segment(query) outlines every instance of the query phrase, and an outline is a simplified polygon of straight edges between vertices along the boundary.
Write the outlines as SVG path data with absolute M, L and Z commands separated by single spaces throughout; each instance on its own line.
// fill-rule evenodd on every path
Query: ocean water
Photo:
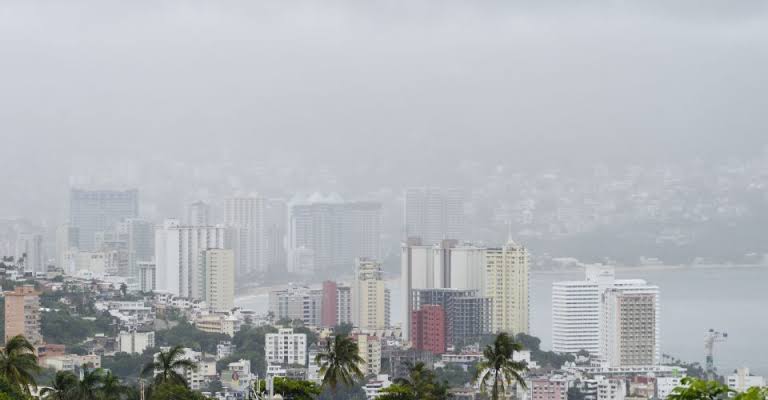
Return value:
M 715 361 L 720 373 L 726 373 L 738 367 L 747 366 L 756 374 L 768 376 L 768 343 L 765 339 L 768 334 L 768 266 L 703 266 L 691 267 L 659 266 L 650 267 L 620 268 L 616 270 L 616 278 L 641 278 L 660 287 L 662 352 L 687 361 L 704 363 L 704 338 L 709 327 L 729 334 L 727 342 L 715 344 Z M 583 270 L 569 272 L 532 272 L 530 281 L 531 333 L 541 338 L 543 348 L 551 347 L 551 285 L 555 281 L 583 279 Z M 268 294 L 251 294 L 236 298 L 237 305 L 261 312 L 268 311 Z M 392 323 L 401 323 L 399 279 L 388 280 L 388 286 L 392 291 Z

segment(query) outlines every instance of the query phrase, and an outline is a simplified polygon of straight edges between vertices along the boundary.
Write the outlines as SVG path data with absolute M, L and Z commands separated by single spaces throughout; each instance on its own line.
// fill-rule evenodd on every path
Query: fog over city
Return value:
M 174 318 L 206 333 L 217 316 L 237 321 L 229 334 L 260 379 L 275 376 L 263 334 L 289 321 L 296 332 L 307 330 L 304 359 L 344 324 L 358 343 L 380 337 L 381 367 L 366 357 L 365 380 L 355 381 L 372 398 L 365 384 L 405 375 L 399 361 L 423 360 L 441 376 L 454 357 L 481 352 L 493 334 L 508 332 L 529 351 L 527 382 L 566 376 L 567 400 L 625 400 L 591 397 L 585 382 L 627 367 L 642 375 L 653 365 L 656 390 L 652 398 L 667 398 L 682 368 L 693 377 L 743 381 L 768 375 L 768 351 L 765 347 L 768 259 L 768 3 L 759 0 L 411 1 L 28 1 L 0 0 L 0 254 L 6 315 L 12 315 L 13 299 L 32 283 L 40 298 L 35 334 L 21 333 L 35 345 L 55 344 L 100 357 L 106 369 L 124 371 L 113 362 L 116 353 L 140 354 L 190 341 L 159 310 L 173 309 Z M 145 302 L 149 315 L 113 316 L 117 348 L 90 344 L 101 327 L 88 327 L 89 339 L 57 333 L 55 327 L 89 322 L 122 292 L 125 301 Z M 654 315 L 634 336 L 648 335 L 647 356 L 622 354 L 624 335 L 609 333 L 630 296 Z M 226 381 L 224 370 L 251 377 L 231 354 L 190 389 L 218 396 L 213 380 L 223 384 L 220 400 L 245 393 Z M 86 313 L 67 296 L 52 295 L 67 281 L 110 283 Z M 574 286 L 594 288 L 594 327 L 571 319 Z M 467 314 L 488 315 L 487 320 L 458 322 L 448 292 L 479 300 Z M 363 316 L 360 294 L 365 281 L 380 282 L 380 296 L 376 316 Z M 441 345 L 419 341 L 435 333 L 420 325 L 439 304 L 445 323 Z M 141 351 L 127 351 L 120 343 L 121 332 L 155 332 Z M 219 339 L 199 339 L 190 352 L 216 353 Z M 290 300 L 302 298 L 318 315 L 292 315 Z M 478 381 L 455 379 L 448 388 L 481 393 Z M 232 280 L 232 292 L 211 294 L 212 279 Z M 198 238 L 185 259 L 181 255 L 185 235 Z M 5 342 L 16 326 L 5 316 Z M 40 358 L 40 366 L 60 370 L 58 363 Z M 140 375 L 131 370 L 122 379 L 136 384 Z M 625 377 L 628 396 L 640 396 Z M 714 360 L 709 365 L 704 354 L 715 346 Z M 541 341 L 541 350 L 529 346 L 528 337 Z M 328 391 L 327 382 L 315 376 L 319 388 Z M 462 364 L 463 374 L 480 364 Z M 302 377 L 312 382 L 311 365 Z M 519 389 L 512 397 L 528 400 Z

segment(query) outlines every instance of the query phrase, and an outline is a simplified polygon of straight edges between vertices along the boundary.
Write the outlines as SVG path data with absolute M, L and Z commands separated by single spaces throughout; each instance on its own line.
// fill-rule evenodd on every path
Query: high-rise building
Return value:
M 382 349 L 381 340 L 378 336 L 362 333 L 352 335 L 353 340 L 355 340 L 358 346 L 358 353 L 362 360 L 359 367 L 365 376 L 378 375 L 381 371 L 381 359 Z
M 657 293 L 649 292 L 645 293 L 627 292 L 620 289 L 607 289 L 603 296 L 603 322 L 604 326 L 602 342 L 604 358 L 611 367 L 634 366 L 646 366 L 656 364 L 657 359 L 656 328 L 656 307 Z
M 296 260 L 292 253 L 297 251 L 304 252 L 311 251 L 312 261 L 311 266 L 317 270 L 348 270 L 356 258 L 378 259 L 380 255 L 381 213 L 381 204 L 374 202 L 345 202 L 337 197 L 325 198 L 315 195 L 305 201 L 295 202 L 290 205 L 288 262 Z M 297 270 L 296 265 L 289 265 L 289 270 Z
M 337 309 L 336 318 L 337 324 L 352 324 L 352 301 L 351 286 L 345 286 L 337 285 Z
M 467 289 L 477 290 L 481 294 L 485 289 L 485 277 L 486 271 L 485 248 L 468 245 L 459 245 L 456 240 L 442 240 L 432 245 L 423 245 L 420 238 L 410 238 L 401 246 L 401 306 L 402 314 L 406 320 L 403 327 L 404 338 L 409 338 L 410 316 L 413 306 L 412 289 L 440 289 L 444 288 Z
M 304 325 L 316 327 L 321 325 L 321 318 L 323 299 L 323 291 L 300 286 L 290 286 L 284 289 L 274 290 L 270 292 L 269 305 L 270 310 L 277 320 L 284 319 L 303 321 Z
M 221 226 L 185 226 L 180 224 L 178 220 L 168 218 L 163 225 L 156 228 L 155 235 L 155 244 L 156 282 L 157 290 L 171 293 L 178 296 L 197 299 L 202 299 L 204 295 L 204 273 L 201 256 L 203 251 L 209 249 L 225 249 L 225 228 Z
M 225 199 L 225 224 L 229 227 L 237 230 L 237 242 L 232 245 L 236 251 L 237 269 L 238 274 L 243 274 L 266 271 L 266 261 L 265 216 L 265 199 L 260 197 L 237 197 Z
M 440 305 L 425 304 L 419 307 L 419 309 L 411 312 L 411 317 L 412 325 L 411 330 L 413 338 L 412 340 L 413 346 L 416 350 L 427 351 L 437 355 L 445 353 L 446 349 L 446 335 L 447 331 L 446 324 L 446 310 Z
M 281 365 L 285 366 L 294 365 L 307 365 L 307 338 L 306 334 L 300 333 L 294 333 L 293 328 L 282 328 L 276 333 L 269 333 L 265 335 L 265 349 L 264 353 L 267 366 L 272 365 Z
M 61 224 L 56 231 L 56 267 L 63 269 L 65 272 L 70 273 L 74 272 L 68 260 L 71 259 L 71 254 L 78 252 L 79 232 L 78 228 L 73 226 L 70 224 Z
M 457 189 L 425 188 L 410 188 L 405 191 L 405 238 L 418 237 L 426 244 L 430 245 L 439 243 L 442 239 L 455 239 L 462 238 L 466 234 L 465 229 L 464 195 L 462 191 Z
M 187 208 L 187 215 L 186 224 L 190 226 L 205 226 L 212 225 L 212 221 L 211 217 L 210 206 L 208 203 L 201 201 L 197 201 L 190 204 Z
M 19 233 L 16 245 L 16 260 L 23 260 L 23 263 L 25 272 L 46 272 L 46 264 L 43 245 L 43 236 L 38 233 Z
M 390 322 L 390 305 L 389 292 L 384 281 L 380 263 L 373 260 L 365 259 L 358 259 L 355 271 L 355 279 L 352 286 L 352 316 L 354 325 L 364 331 L 375 331 L 389 328 Z
M 446 335 L 445 340 L 448 345 L 459 347 L 476 342 L 485 335 L 491 333 L 492 326 L 491 311 L 491 300 L 487 298 L 478 296 L 478 290 L 438 288 L 440 289 L 412 289 L 412 295 L 413 303 L 411 312 L 418 310 L 430 305 L 439 305 L 445 312 Z M 410 340 L 416 340 L 415 336 Z
M 135 218 L 130 218 L 119 224 L 119 229 L 125 233 L 126 241 L 126 248 L 128 259 L 128 277 L 138 281 L 139 267 L 139 263 L 152 261 L 155 254 L 154 250 L 155 240 L 154 241 L 155 228 L 153 224 L 146 220 Z
M 322 300 L 321 321 L 320 326 L 325 327 L 333 327 L 337 325 L 338 294 L 338 285 L 333 281 L 324 281 L 322 287 L 323 295 Z
M 139 217 L 138 190 L 134 189 L 122 191 L 110 190 L 82 190 L 73 188 L 70 192 L 69 224 L 79 230 L 79 238 L 78 249 L 85 251 L 92 251 L 97 250 L 95 246 L 95 233 L 113 229 L 117 223 L 128 218 L 135 218 Z
M 203 272 L 205 276 L 204 283 L 204 298 L 209 308 L 216 311 L 230 311 L 234 306 L 235 278 L 234 273 L 235 263 L 233 250 L 229 249 L 208 249 L 202 251 Z
M 17 335 L 23 335 L 28 341 L 34 345 L 38 345 L 43 343 L 41 331 L 41 320 L 39 294 L 35 290 L 34 285 L 17 286 L 13 291 L 8 291 L 4 292 L 5 302 L 5 342 Z
M 264 228 L 265 242 L 266 262 L 268 271 L 275 273 L 279 273 L 285 271 L 287 266 L 287 261 L 285 241 L 287 232 L 287 202 L 283 199 L 268 199 L 265 204 L 265 219 Z
M 552 317 L 553 351 L 567 353 L 576 353 L 583 349 L 596 358 L 606 359 L 607 335 L 610 331 L 612 337 L 616 339 L 616 330 L 608 326 L 606 307 L 612 307 L 615 311 L 618 306 L 614 301 L 618 294 L 646 294 L 654 296 L 654 322 L 650 325 L 654 331 L 654 364 L 658 363 L 660 356 L 660 315 L 659 290 L 657 286 L 649 285 L 646 281 L 639 279 L 615 279 L 614 268 L 605 266 L 587 266 L 585 280 L 554 282 L 552 290 Z M 614 299 L 607 303 L 605 294 L 610 290 L 613 294 L 607 299 Z
M 148 262 L 138 262 L 139 276 L 139 289 L 143 292 L 152 292 L 156 290 L 156 266 L 154 261 Z
M 494 332 L 506 332 L 512 334 L 529 333 L 529 258 L 527 248 L 510 241 L 505 245 L 499 248 L 488 248 L 485 255 L 486 263 L 484 296 L 490 298 L 492 302 L 492 319 Z

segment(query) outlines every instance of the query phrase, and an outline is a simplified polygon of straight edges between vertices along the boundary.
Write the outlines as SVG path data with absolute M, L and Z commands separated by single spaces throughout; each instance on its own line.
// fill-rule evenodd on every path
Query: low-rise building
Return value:
M 306 334 L 294 333 L 293 328 L 282 328 L 276 333 L 270 333 L 265 335 L 265 359 L 267 366 L 274 365 L 298 365 L 307 366 L 307 338 Z
M 194 323 L 197 329 L 209 333 L 221 333 L 233 337 L 236 332 L 237 320 L 235 317 L 223 314 L 213 314 L 209 315 L 205 315 L 197 318 Z
M 743 392 L 753 387 L 763 387 L 766 385 L 766 381 L 764 377 L 760 376 L 751 375 L 749 368 L 743 367 L 745 368 L 738 368 L 735 374 L 727 376 L 727 384 L 729 388 L 738 392 Z
M 133 354 L 142 354 L 146 349 L 155 347 L 155 332 L 150 332 L 123 331 L 119 333 L 117 340 L 118 351 Z

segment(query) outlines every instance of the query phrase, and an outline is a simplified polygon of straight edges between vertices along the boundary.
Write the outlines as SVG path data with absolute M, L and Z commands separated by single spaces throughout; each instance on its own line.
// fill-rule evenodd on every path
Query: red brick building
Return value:
M 321 327 L 332 327 L 336 326 L 338 322 L 337 319 L 337 284 L 333 281 L 324 281 L 322 288 L 321 319 Z
M 443 307 L 439 305 L 422 305 L 419 310 L 412 311 L 410 332 L 412 336 L 412 344 L 415 349 L 430 352 L 434 354 L 443 354 L 446 350 L 446 320 L 445 311 Z

